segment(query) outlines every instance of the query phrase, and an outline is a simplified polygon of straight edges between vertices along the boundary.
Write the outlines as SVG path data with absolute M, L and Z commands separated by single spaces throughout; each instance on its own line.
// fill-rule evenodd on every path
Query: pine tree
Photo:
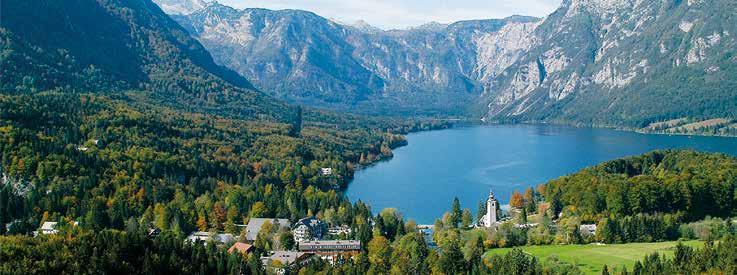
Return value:
M 461 222 L 462 218 L 462 212 L 459 200 L 457 197 L 455 197 L 452 204 L 451 219 L 452 226 L 455 228 L 459 228 L 458 227 Z
M 521 210 L 521 211 L 519 214 L 518 223 L 521 224 L 526 224 L 528 223 L 527 216 L 527 210 L 524 206 Z

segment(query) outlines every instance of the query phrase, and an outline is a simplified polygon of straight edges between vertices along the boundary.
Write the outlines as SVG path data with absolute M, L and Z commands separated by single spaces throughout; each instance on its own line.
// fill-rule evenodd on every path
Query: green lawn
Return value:
M 605 245 L 560 245 L 538 246 L 526 246 L 521 248 L 524 252 L 538 257 L 541 261 L 545 261 L 549 257 L 555 255 L 559 261 L 577 265 L 585 274 L 601 274 L 602 268 L 605 264 L 609 266 L 610 272 L 614 269 L 618 271 L 625 265 L 630 272 L 636 260 L 642 260 L 644 256 L 657 252 L 672 257 L 674 248 L 678 242 L 660 242 L 658 243 L 637 243 Z M 509 252 L 512 248 L 502 248 L 489 250 L 485 255 L 501 254 Z M 703 246 L 703 242 L 699 241 L 687 241 L 683 244 L 697 248 Z

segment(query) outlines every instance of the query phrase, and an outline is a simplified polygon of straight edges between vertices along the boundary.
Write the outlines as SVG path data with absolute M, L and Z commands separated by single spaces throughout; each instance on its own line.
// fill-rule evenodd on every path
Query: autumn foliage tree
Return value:
M 510 206 L 514 208 L 519 209 L 523 208 L 525 206 L 525 202 L 523 197 L 521 193 L 520 192 L 515 190 L 511 196 L 510 199 Z

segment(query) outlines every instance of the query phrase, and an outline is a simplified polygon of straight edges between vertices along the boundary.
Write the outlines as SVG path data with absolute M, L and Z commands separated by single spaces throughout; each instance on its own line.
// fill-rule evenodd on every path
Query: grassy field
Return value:
M 642 260 L 644 256 L 657 252 L 672 257 L 674 248 L 678 242 L 660 242 L 658 243 L 637 243 L 623 244 L 601 245 L 592 244 L 588 245 L 561 245 L 539 246 L 526 246 L 521 248 L 524 252 L 538 257 L 541 261 L 545 261 L 549 256 L 557 257 L 559 261 L 577 265 L 585 274 L 601 274 L 602 268 L 605 264 L 608 265 L 610 272 L 614 269 L 620 271 L 622 266 L 626 266 L 628 271 L 631 271 L 635 261 Z M 503 248 L 499 249 L 492 249 L 486 253 L 487 257 L 496 254 L 503 254 L 509 252 L 511 248 Z M 703 242 L 699 241 L 687 241 L 683 244 L 697 248 L 703 246 Z

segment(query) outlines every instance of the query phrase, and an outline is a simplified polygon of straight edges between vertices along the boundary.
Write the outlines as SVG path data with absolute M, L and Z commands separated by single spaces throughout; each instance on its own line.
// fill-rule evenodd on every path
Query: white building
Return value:
M 58 230 L 55 229 L 58 222 L 44 222 L 38 231 L 38 234 L 54 234 L 58 233 Z
M 321 175 L 325 176 L 332 175 L 332 168 L 320 168 L 320 171 Z
M 36 236 L 40 235 L 55 234 L 59 232 L 56 228 L 58 224 L 58 222 L 44 222 L 41 226 L 37 231 L 33 231 L 33 235 Z M 71 225 L 76 226 L 79 224 L 75 221 L 71 223 Z
M 579 230 L 582 235 L 594 235 L 596 234 L 597 226 L 596 224 L 582 224 L 581 226 L 580 224 Z
M 497 213 L 499 205 L 498 206 L 498 201 L 494 196 L 493 192 L 490 191 L 489 196 L 486 203 L 486 213 L 479 222 L 479 226 L 484 227 L 492 227 L 496 226 L 499 222 L 498 216 L 497 218 Z
M 293 227 L 293 233 L 295 242 L 299 243 L 306 242 L 312 240 L 320 240 L 328 229 L 325 223 L 313 217 L 300 219 Z

